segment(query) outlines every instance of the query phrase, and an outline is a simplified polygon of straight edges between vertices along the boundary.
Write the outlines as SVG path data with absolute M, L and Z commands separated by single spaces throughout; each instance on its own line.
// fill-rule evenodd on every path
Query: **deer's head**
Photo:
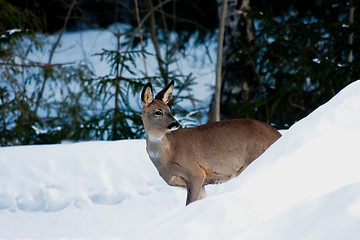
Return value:
M 176 119 L 174 118 L 168 105 L 167 104 L 171 98 L 172 92 L 174 87 L 174 83 L 172 80 L 167 86 L 154 97 L 152 86 L 150 83 L 147 83 L 142 90 L 141 99 L 143 109 L 142 118 L 144 127 L 147 135 L 155 136 L 160 137 L 169 132 L 178 129 L 180 126 Z

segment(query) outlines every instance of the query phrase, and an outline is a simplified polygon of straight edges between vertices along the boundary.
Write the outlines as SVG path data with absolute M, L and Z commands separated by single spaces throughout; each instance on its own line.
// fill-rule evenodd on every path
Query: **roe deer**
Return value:
M 170 109 L 167 104 L 171 97 L 174 86 L 173 81 L 154 97 L 152 87 L 150 83 L 146 84 L 142 90 L 141 99 L 143 109 L 142 118 L 146 136 L 146 149 L 149 156 L 161 176 L 168 185 L 183 187 L 187 189 L 187 194 L 186 205 L 205 196 L 204 186 L 208 184 L 221 183 L 237 176 L 253 161 L 257 158 L 272 144 L 282 135 L 278 131 L 266 124 L 255 120 L 243 119 L 219 121 L 195 127 L 179 129 L 180 125 L 172 115 Z

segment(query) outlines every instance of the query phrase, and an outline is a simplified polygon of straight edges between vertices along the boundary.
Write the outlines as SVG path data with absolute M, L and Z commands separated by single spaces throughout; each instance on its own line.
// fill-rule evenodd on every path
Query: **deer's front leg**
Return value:
M 191 180 L 187 182 L 187 196 L 186 205 L 187 205 L 197 200 L 199 200 L 205 197 L 205 190 L 203 185 L 204 183 L 204 179 L 201 177 L 195 177 L 197 178 L 192 178 Z

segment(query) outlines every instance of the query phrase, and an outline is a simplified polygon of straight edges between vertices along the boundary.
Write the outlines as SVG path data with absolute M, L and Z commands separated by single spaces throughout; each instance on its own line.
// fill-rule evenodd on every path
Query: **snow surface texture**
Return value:
M 360 179 L 359 175 L 360 161 L 358 147 L 360 128 L 360 82 L 355 82 L 329 102 L 285 132 L 283 137 L 236 179 L 228 183 L 207 187 L 207 199 L 196 202 L 185 208 L 186 191 L 167 186 L 160 177 L 146 154 L 144 140 L 107 142 L 94 142 L 63 145 L 16 147 L 0 148 L 0 239 L 360 239 Z M 116 40 L 111 32 L 91 30 L 80 33 L 68 33 L 64 35 L 61 49 L 54 56 L 56 62 L 91 61 L 97 74 L 102 75 L 109 73 L 109 66 L 92 55 L 101 52 L 101 48 L 112 49 Z M 194 72 L 198 83 L 193 92 L 208 106 L 209 96 L 209 80 L 214 83 L 213 64 L 207 59 L 203 64 L 204 54 L 186 54 L 187 59 L 180 64 L 184 73 Z M 47 54 L 34 55 L 34 60 L 48 60 Z M 134 103 L 138 104 L 138 96 L 134 96 Z M 209 51 L 214 57 L 217 51 Z M 154 71 L 150 63 L 149 70 Z
M 185 206 L 186 191 L 178 188 L 167 186 L 160 177 L 146 154 L 144 140 L 97 142 L 57 145 L 12 147 L 0 148 L 0 239 L 203 239 L 360 239 L 360 156 L 359 152 L 360 116 L 360 80 L 348 86 L 331 100 L 291 127 L 273 146 L 247 168 L 239 177 L 227 183 L 207 187 L 208 198 Z

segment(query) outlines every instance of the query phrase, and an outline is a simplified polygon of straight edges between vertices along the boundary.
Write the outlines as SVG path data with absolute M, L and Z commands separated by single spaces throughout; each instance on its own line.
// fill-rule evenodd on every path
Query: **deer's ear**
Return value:
M 157 99 L 161 100 L 166 104 L 168 103 L 171 98 L 172 93 L 174 86 L 174 81 L 171 81 L 163 90 L 156 95 L 155 99 Z
M 151 83 L 147 83 L 144 87 L 141 94 L 141 99 L 142 107 L 144 108 L 150 104 L 153 101 L 154 97 L 154 96 Z

